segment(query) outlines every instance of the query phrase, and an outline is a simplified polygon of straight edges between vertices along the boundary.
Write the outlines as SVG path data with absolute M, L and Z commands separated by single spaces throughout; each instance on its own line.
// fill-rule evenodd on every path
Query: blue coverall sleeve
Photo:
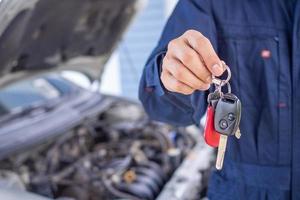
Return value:
M 160 40 L 157 46 L 152 53 L 145 66 L 140 83 L 139 92 L 139 97 L 147 113 L 152 119 L 169 123 L 174 125 L 183 126 L 193 124 L 199 124 L 200 118 L 204 115 L 207 105 L 207 92 L 202 92 L 198 91 L 191 95 L 183 95 L 167 91 L 163 86 L 160 80 L 160 76 L 162 61 L 167 49 L 168 43 L 172 40 L 180 36 L 186 31 L 191 29 L 199 31 L 204 35 L 209 38 L 215 49 L 216 47 L 216 30 L 210 10 L 210 5 L 208 0 L 180 0 L 166 25 Z

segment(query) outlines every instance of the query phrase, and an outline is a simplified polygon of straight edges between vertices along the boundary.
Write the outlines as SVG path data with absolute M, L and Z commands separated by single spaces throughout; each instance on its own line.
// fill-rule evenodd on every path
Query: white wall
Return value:
M 166 17 L 170 17 L 169 16 L 172 12 L 174 8 L 178 2 L 178 0 L 165 0 L 165 9 Z
M 130 98 L 137 99 L 137 87 L 142 69 L 145 62 L 152 49 L 156 44 L 161 32 L 166 19 L 172 12 L 178 0 L 159 0 L 156 2 L 153 0 L 149 0 L 147 6 L 138 15 L 136 20 L 134 20 L 127 34 L 123 37 L 124 41 L 121 43 L 121 47 L 126 45 L 126 55 L 122 48 L 117 48 L 117 51 L 107 64 L 102 78 L 101 89 L 100 87 L 101 92 L 119 96 L 120 95 L 126 96 Z M 133 62 L 134 66 L 130 65 L 133 63 L 128 63 L 129 59 Z M 125 58 L 126 56 L 130 56 L 130 58 L 126 59 Z M 165 15 L 165 19 L 162 19 Z
M 110 59 L 106 65 L 105 68 L 104 75 L 103 73 L 100 89 L 101 92 L 107 94 L 120 96 L 122 91 L 121 90 L 120 68 L 119 57 L 118 52 L 115 52 Z

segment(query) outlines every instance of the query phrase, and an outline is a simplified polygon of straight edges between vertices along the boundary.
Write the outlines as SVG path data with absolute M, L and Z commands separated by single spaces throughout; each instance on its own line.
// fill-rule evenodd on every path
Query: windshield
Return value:
M 69 82 L 58 75 L 52 75 L 45 76 L 19 82 L 8 86 L 0 90 L 0 117 L 8 113 L 12 112 L 17 109 L 22 109 L 22 108 L 37 104 L 41 104 L 48 101 L 52 99 L 56 99 L 71 93 L 75 90 L 74 85 Z

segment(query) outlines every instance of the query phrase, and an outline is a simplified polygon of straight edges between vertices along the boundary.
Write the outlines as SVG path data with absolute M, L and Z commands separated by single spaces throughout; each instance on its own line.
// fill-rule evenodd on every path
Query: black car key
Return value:
M 216 107 L 215 112 L 215 118 L 214 122 L 215 130 L 221 134 L 228 135 L 226 136 L 235 135 L 236 131 L 238 130 L 241 116 L 241 103 L 239 99 L 233 94 L 231 93 L 227 93 L 229 94 L 224 94 L 219 100 Z
M 219 100 L 216 106 L 214 122 L 215 130 L 221 134 L 218 149 L 217 159 L 216 164 L 216 168 L 219 170 L 223 169 L 222 168 L 225 155 L 228 137 L 229 136 L 234 135 L 238 138 L 240 137 L 239 124 L 240 124 L 241 114 L 241 103 L 239 99 L 233 94 L 231 93 L 227 93 L 222 96 Z M 239 136 L 236 134 L 237 132 Z

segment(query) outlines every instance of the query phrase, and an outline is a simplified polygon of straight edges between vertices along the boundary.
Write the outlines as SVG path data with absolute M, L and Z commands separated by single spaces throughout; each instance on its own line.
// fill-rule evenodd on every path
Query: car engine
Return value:
M 88 118 L 78 125 L 53 140 L 45 142 L 28 150 L 16 154 L 0 161 L 0 186 L 8 187 L 27 191 L 54 199 L 98 200 L 115 199 L 151 200 L 157 197 L 174 172 L 197 143 L 196 137 L 184 128 L 175 128 L 164 124 L 153 122 L 147 119 L 139 106 L 130 102 L 117 100 L 110 104 L 104 112 Z

